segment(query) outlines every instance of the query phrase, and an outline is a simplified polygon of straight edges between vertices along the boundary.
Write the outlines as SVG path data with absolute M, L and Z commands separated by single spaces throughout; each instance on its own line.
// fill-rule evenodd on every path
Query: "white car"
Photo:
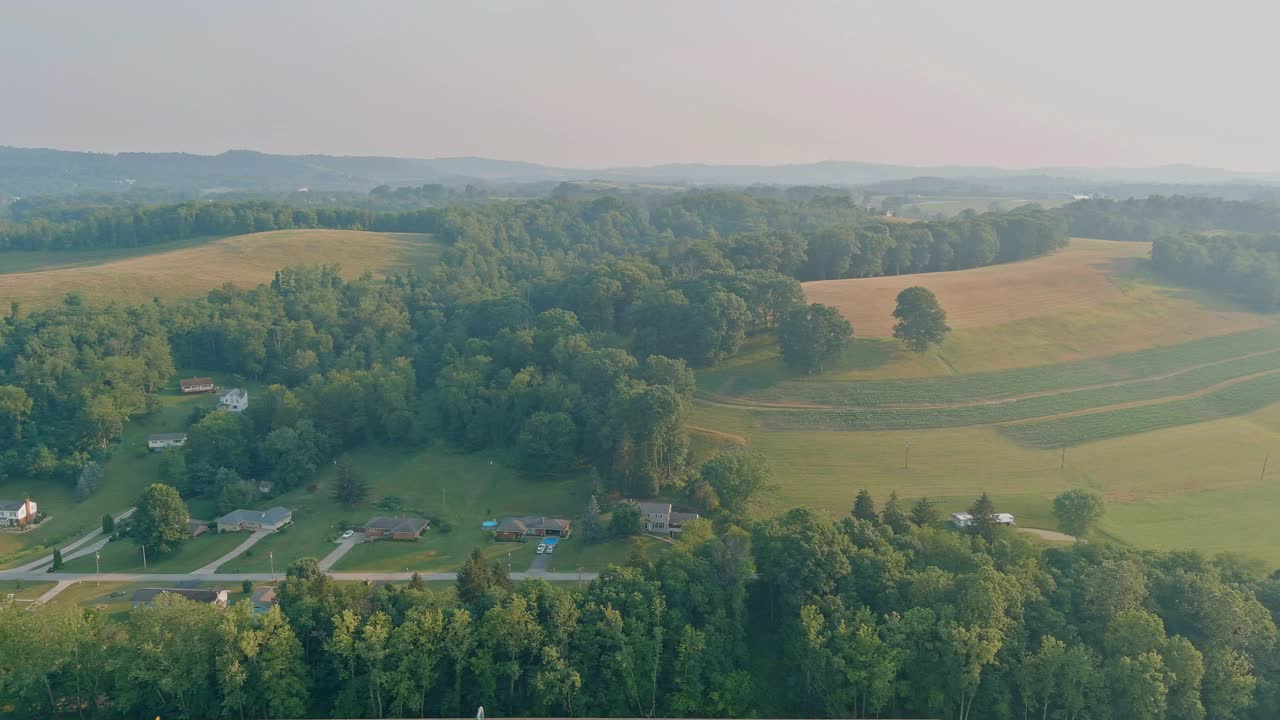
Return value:
M 341 534 L 341 538 L 345 540 L 350 538 L 353 534 L 353 530 L 347 530 Z
M 549 551 L 549 547 L 544 544 L 539 544 L 536 549 L 536 554 L 542 554 L 545 552 Z
M 547 545 L 545 550 L 546 554 L 552 554 L 554 550 L 555 545 L 551 544 Z

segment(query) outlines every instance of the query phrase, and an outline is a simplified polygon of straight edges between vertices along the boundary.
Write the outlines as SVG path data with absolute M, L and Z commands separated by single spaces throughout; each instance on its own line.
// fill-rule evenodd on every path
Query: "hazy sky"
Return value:
M 233 147 L 283 153 L 379 154 L 423 157 L 473 155 L 582 167 L 669 162 L 787 163 L 837 159 L 919 164 L 1138 165 L 1185 162 L 1249 170 L 1280 170 L 1280 94 L 1274 90 L 1280 47 L 1273 37 L 1280 13 L 1267 3 L 1087 2 L 743 1 L 413 2 L 170 2 L 12 0 L 0 3 L 0 144 L 108 151 L 134 150 L 215 153 Z

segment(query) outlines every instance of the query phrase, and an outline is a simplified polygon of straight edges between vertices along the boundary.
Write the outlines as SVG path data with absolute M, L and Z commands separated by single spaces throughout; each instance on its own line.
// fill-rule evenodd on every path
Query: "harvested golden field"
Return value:
M 252 287 L 271 280 L 275 271 L 289 265 L 339 264 L 345 276 L 354 277 L 367 270 L 379 274 L 400 268 L 425 267 L 433 261 L 440 249 L 427 235 L 317 229 L 276 231 L 235 236 L 195 246 L 125 258 L 99 264 L 0 274 L 0 302 L 17 301 L 29 309 L 58 303 L 68 292 L 79 292 L 87 302 L 98 303 L 110 301 L 143 302 L 155 297 L 168 298 L 200 294 L 229 282 L 241 287 Z M 75 253 L 67 253 L 67 263 L 76 262 Z

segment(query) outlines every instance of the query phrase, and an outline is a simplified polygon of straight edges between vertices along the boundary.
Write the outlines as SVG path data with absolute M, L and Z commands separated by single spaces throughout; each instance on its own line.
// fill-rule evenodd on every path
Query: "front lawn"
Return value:
M 143 568 L 141 549 L 128 538 L 108 543 L 101 551 L 101 573 L 189 573 L 215 560 L 233 549 L 249 537 L 248 533 L 207 533 L 199 537 L 186 540 L 173 551 L 164 555 L 148 554 L 147 567 Z M 71 573 L 95 573 L 95 556 L 91 553 L 65 562 L 61 571 Z
M 612 564 L 623 565 L 631 556 L 633 549 L 637 548 L 652 561 L 656 561 L 661 555 L 670 551 L 671 544 L 652 536 L 642 535 L 625 538 L 612 538 L 603 542 L 591 544 L 584 541 L 579 537 L 572 537 L 557 544 L 549 562 L 549 572 L 575 572 L 581 567 L 584 571 L 597 572 Z

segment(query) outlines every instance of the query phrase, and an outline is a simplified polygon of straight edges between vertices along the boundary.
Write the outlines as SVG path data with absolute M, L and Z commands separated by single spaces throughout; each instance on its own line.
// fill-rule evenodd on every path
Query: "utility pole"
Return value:
M 1267 454 L 1264 460 L 1260 477 L 1260 481 L 1265 478 L 1265 474 L 1266 470 L 1269 460 L 1269 454 Z
M 909 469 L 909 462 L 910 450 L 911 446 L 909 441 L 905 444 L 904 465 L 904 469 Z
M 95 551 L 95 566 L 96 586 L 100 586 L 100 553 Z
M 269 558 L 272 576 L 272 580 L 273 586 L 276 582 L 276 578 L 275 574 L 274 567 L 273 551 L 269 551 Z
M 141 548 L 143 562 L 144 566 L 144 571 L 147 567 L 147 561 L 146 556 L 145 545 L 142 545 Z
M 1060 468 L 1061 469 L 1065 468 L 1065 456 L 1066 448 L 1064 445 L 1061 449 L 1061 453 Z
M 583 567 L 579 565 L 578 570 L 578 578 L 579 588 L 581 589 L 583 584 L 583 580 L 582 576 L 583 572 Z

